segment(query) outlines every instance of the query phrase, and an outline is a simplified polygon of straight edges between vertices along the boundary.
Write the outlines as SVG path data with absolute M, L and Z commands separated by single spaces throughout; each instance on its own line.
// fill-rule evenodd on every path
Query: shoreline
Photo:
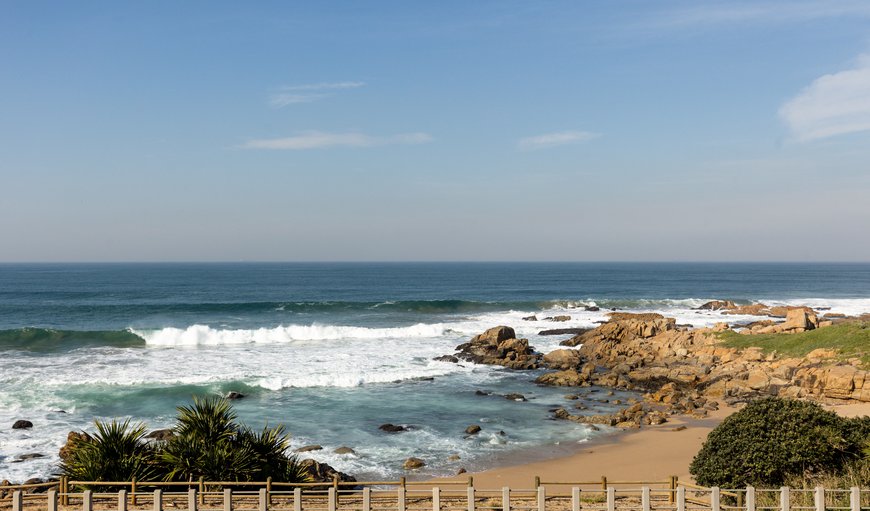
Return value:
M 710 432 L 728 416 L 740 409 L 736 407 L 724 406 L 702 419 L 676 415 L 667 423 L 635 430 L 626 430 L 596 437 L 580 446 L 575 453 L 546 460 L 498 467 L 477 472 L 469 472 L 458 476 L 433 478 L 427 481 L 436 484 L 443 481 L 456 481 L 457 477 L 473 476 L 476 488 L 534 488 L 535 476 L 540 477 L 542 483 L 582 482 L 591 483 L 601 481 L 603 475 L 616 484 L 621 481 L 634 481 L 664 482 L 674 475 L 680 480 L 694 482 L 689 470 L 689 465 Z M 870 403 L 850 403 L 844 404 L 823 405 L 825 408 L 845 417 L 870 415 Z
M 691 479 L 688 470 L 689 463 L 700 448 L 708 433 L 738 408 L 724 406 L 703 419 L 675 415 L 668 423 L 634 430 L 625 430 L 598 436 L 583 444 L 572 454 L 541 461 L 502 466 L 477 472 L 470 472 L 453 477 L 433 478 L 430 482 L 455 480 L 459 477 L 473 476 L 475 486 L 486 488 L 499 488 L 507 486 L 514 488 L 533 488 L 536 475 L 544 482 L 597 482 L 604 476 L 614 481 L 665 481 L 672 476 L 687 480 Z

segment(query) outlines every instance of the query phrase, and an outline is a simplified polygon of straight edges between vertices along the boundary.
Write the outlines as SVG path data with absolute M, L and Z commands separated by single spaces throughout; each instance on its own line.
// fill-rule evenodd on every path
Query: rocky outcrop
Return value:
M 59 456 L 62 462 L 66 462 L 69 461 L 69 457 L 73 449 L 75 449 L 77 443 L 84 442 L 88 442 L 92 441 L 92 437 L 88 433 L 72 431 L 68 433 L 66 442 L 59 451 Z
M 353 476 L 339 471 L 327 464 L 318 462 L 312 459 L 300 460 L 300 466 L 307 474 L 311 482 L 324 483 L 331 483 L 337 477 L 339 482 L 357 482 L 357 479 Z
M 609 313 L 610 320 L 599 327 L 559 343 L 566 346 L 577 346 L 583 344 L 592 343 L 596 344 L 609 343 L 614 345 L 638 338 L 649 338 L 657 335 L 662 332 L 670 331 L 676 328 L 675 318 L 666 318 L 659 314 Z
M 582 361 L 582 356 L 578 350 L 568 349 L 558 349 L 545 354 L 542 359 L 543 365 L 548 368 L 564 370 L 578 367 Z
M 168 441 L 174 436 L 174 432 L 170 429 L 159 429 L 151 432 L 145 436 L 146 439 L 156 441 Z
M 694 329 L 677 327 L 674 320 L 655 314 L 635 315 L 619 313 L 611 315 L 608 322 L 565 343 L 578 346 L 571 354 L 559 349 L 543 356 L 542 365 L 560 370 L 542 375 L 536 380 L 537 384 L 568 387 L 605 386 L 645 392 L 644 404 L 654 406 L 649 410 L 668 414 L 686 414 L 702 416 L 722 402 L 733 404 L 765 396 L 778 396 L 819 400 L 851 400 L 870 401 L 870 373 L 860 367 L 860 359 L 838 360 L 836 351 L 818 349 L 801 358 L 783 357 L 754 348 L 740 350 L 723 346 L 717 333 L 729 329 L 724 322 L 711 329 Z M 751 329 L 780 333 L 807 331 L 821 325 L 814 312 L 803 307 L 793 307 L 785 311 L 786 320 L 782 323 L 762 322 Z M 634 419 L 634 411 L 629 420 L 620 414 L 605 416 L 575 416 L 567 412 L 558 412 L 557 417 L 582 422 L 629 426 L 646 424 Z
M 467 343 L 457 346 L 458 355 L 460 359 L 479 364 L 504 366 L 513 369 L 535 369 L 539 367 L 541 356 L 535 352 L 526 339 L 517 339 L 513 329 L 506 326 L 499 326 L 490 329 L 483 333 L 473 338 Z

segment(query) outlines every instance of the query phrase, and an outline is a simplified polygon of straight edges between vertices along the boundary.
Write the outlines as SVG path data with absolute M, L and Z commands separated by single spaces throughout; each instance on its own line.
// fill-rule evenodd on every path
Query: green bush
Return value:
M 711 432 L 690 466 L 690 471 L 700 485 L 736 488 L 747 486 L 779 486 L 797 477 L 808 477 L 814 474 L 833 474 L 842 471 L 846 463 L 861 458 L 862 450 L 870 436 L 870 418 L 853 419 L 843 418 L 813 403 L 773 398 L 765 398 L 751 403 L 725 420 Z
M 88 439 L 75 441 L 67 446 L 69 453 L 61 467 L 64 474 L 76 480 L 93 481 L 129 481 L 134 477 L 141 481 L 159 479 L 170 481 L 190 481 L 202 477 L 208 481 L 264 481 L 269 477 L 280 482 L 307 482 L 309 473 L 300 466 L 295 456 L 287 454 L 289 447 L 289 437 L 283 426 L 255 431 L 237 422 L 237 416 L 227 400 L 220 398 L 194 398 L 193 406 L 180 406 L 174 434 L 168 441 L 156 445 L 145 442 L 146 427 L 141 424 L 131 425 L 129 420 L 122 423 L 115 421 L 108 423 L 96 422 L 97 433 Z
M 93 436 L 73 441 L 69 447 L 69 451 L 61 465 L 62 472 L 73 480 L 88 481 L 128 481 L 135 477 L 140 480 L 148 480 L 158 475 L 155 465 L 155 449 L 144 441 L 146 429 L 142 423 L 132 425 L 129 420 L 121 422 L 114 420 L 107 423 L 95 421 L 96 431 Z M 102 488 L 91 488 L 98 491 Z

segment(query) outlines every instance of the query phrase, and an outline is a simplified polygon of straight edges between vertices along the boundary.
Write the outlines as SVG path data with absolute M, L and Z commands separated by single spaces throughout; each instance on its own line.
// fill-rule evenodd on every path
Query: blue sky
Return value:
M 475 260 L 870 260 L 870 1 L 792 1 L 774 2 L 559 2 L 38 2 L 0 2 L 0 261 Z

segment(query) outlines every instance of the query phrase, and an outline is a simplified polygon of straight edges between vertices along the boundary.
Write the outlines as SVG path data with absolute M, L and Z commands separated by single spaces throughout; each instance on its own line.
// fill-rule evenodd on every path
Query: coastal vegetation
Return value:
M 865 456 L 870 432 L 870 417 L 845 418 L 824 409 L 816 403 L 778 398 L 765 398 L 751 402 L 744 408 L 728 417 L 711 432 L 690 466 L 690 471 L 700 485 L 738 488 L 750 485 L 758 487 L 776 487 L 787 484 L 803 486 L 802 482 L 817 478 L 834 479 L 842 478 L 863 479 L 868 472 Z M 865 486 L 869 481 L 865 479 L 859 483 Z
M 147 442 L 145 425 L 127 421 L 96 422 L 96 432 L 92 435 L 80 434 L 68 443 L 61 468 L 64 474 L 75 480 L 96 481 L 121 481 L 155 479 L 170 481 L 188 481 L 203 478 L 213 481 L 264 481 L 268 478 L 283 482 L 304 482 L 309 479 L 308 472 L 295 456 L 287 454 L 290 444 L 289 437 L 283 426 L 265 427 L 258 431 L 238 422 L 236 414 L 227 400 L 219 397 L 194 398 L 192 406 L 179 406 L 176 424 L 165 440 Z
M 810 330 L 803 332 L 787 334 L 783 333 L 759 334 L 746 335 L 729 330 L 717 333 L 725 346 L 740 349 L 755 347 L 761 348 L 766 353 L 776 352 L 786 356 L 797 357 L 805 356 L 813 351 L 818 349 L 835 350 L 839 358 L 860 358 L 865 367 L 870 367 L 870 322 L 864 321 L 845 321 L 825 328 Z

